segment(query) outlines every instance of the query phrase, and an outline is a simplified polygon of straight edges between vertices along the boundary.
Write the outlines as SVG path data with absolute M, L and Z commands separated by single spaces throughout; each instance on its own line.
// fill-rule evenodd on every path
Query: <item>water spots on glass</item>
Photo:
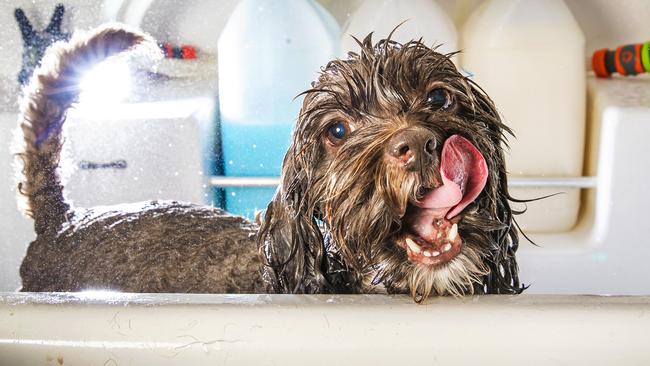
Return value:
M 608 254 L 603 252 L 597 252 L 591 255 L 594 261 L 599 263 L 603 263 L 608 261 Z

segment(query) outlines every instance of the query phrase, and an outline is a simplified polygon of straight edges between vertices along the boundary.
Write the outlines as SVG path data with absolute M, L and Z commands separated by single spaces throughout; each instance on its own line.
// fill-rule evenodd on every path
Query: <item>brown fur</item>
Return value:
M 20 124 L 24 139 L 19 159 L 23 167 L 19 190 L 27 200 L 26 211 L 34 219 L 37 238 L 30 244 L 20 269 L 23 284 L 22 291 L 77 291 L 91 289 L 108 289 L 135 292 L 197 292 L 212 293 L 235 292 L 254 293 L 266 290 L 260 271 L 261 264 L 254 238 L 256 227 L 242 218 L 228 215 L 221 210 L 170 201 L 101 207 L 87 210 L 74 208 L 64 198 L 58 168 L 62 140 L 60 131 L 68 109 L 77 100 L 79 75 L 91 66 L 113 55 L 136 48 L 158 52 L 154 41 L 141 33 L 114 26 L 107 26 L 87 34 L 78 34 L 68 43 L 58 43 L 49 49 L 40 68 L 35 73 L 25 91 Z
M 108 27 L 53 48 L 27 88 L 21 124 L 25 145 L 21 158 L 24 165 L 21 191 L 29 200 L 28 212 L 34 217 L 37 239 L 31 244 L 21 268 L 24 291 L 72 291 L 90 288 L 103 288 L 139 292 L 253 292 L 268 291 L 280 293 L 411 293 L 417 302 L 432 294 L 521 293 L 515 254 L 519 240 L 509 204 L 502 145 L 509 130 L 501 122 L 492 102 L 479 88 L 457 71 L 450 59 L 416 41 L 401 45 L 386 39 L 373 46 L 370 36 L 360 43 L 362 53 L 330 62 L 306 95 L 282 169 L 281 183 L 265 214 L 255 242 L 251 236 L 258 227 L 216 209 L 171 202 L 149 202 L 136 205 L 80 210 L 66 203 L 57 170 L 61 145 L 60 130 L 66 111 L 77 98 L 76 68 L 87 63 L 89 54 L 102 59 L 142 44 L 153 45 L 146 36 L 119 28 Z M 440 180 L 438 158 L 410 172 L 389 161 L 386 146 L 399 131 L 416 128 L 435 137 L 438 155 L 445 139 L 455 133 L 464 136 L 483 154 L 490 170 L 487 185 L 473 203 L 464 209 L 458 224 L 463 243 L 461 254 L 450 262 L 435 268 L 409 262 L 404 249 L 394 243 L 408 217 L 409 202 L 420 197 L 420 189 Z M 432 110 L 424 101 L 431 88 L 442 86 L 453 94 L 453 106 L 445 111 Z M 339 119 L 357 127 L 339 147 L 326 143 L 326 129 Z M 258 246 L 263 258 L 256 256 Z
M 411 293 L 418 302 L 431 294 L 518 293 L 522 291 L 515 259 L 518 237 L 508 200 L 506 173 L 501 145 L 510 130 L 502 124 L 492 101 L 470 80 L 460 74 L 448 57 L 415 41 L 403 45 L 384 39 L 374 46 L 369 35 L 361 44 L 361 54 L 350 54 L 348 59 L 331 61 L 324 69 L 320 77 L 307 92 L 292 142 L 284 161 L 281 184 L 267 211 L 259 239 L 269 265 L 268 271 L 276 292 L 295 293 L 346 292 L 359 293 Z M 437 178 L 439 166 L 437 162 L 420 168 L 417 172 L 407 172 L 386 159 L 386 146 L 395 134 L 409 128 L 425 129 L 435 136 L 438 148 L 451 134 L 460 134 L 472 142 L 485 157 L 489 171 L 488 182 L 479 197 L 463 211 L 459 229 L 464 249 L 451 263 L 435 268 L 409 262 L 404 249 L 396 246 L 394 240 L 401 230 L 409 202 L 417 198 L 419 189 Z M 341 119 L 357 127 L 339 147 L 333 147 L 323 138 L 330 125 Z M 424 101 L 433 87 L 444 87 L 453 94 L 454 104 L 446 111 L 432 110 Z

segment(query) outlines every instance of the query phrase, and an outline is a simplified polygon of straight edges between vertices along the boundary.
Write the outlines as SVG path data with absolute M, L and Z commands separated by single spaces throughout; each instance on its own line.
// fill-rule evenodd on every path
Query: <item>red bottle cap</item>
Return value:
M 608 71 L 606 67 L 605 61 L 605 57 L 608 49 L 601 49 L 594 52 L 592 56 L 592 68 L 596 75 L 596 76 L 605 78 L 611 75 Z

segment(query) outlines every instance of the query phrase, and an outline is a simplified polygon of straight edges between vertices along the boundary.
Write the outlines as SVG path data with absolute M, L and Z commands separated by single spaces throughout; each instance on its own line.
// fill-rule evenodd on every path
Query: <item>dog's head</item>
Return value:
M 263 253 L 269 263 L 268 278 L 275 291 L 297 293 L 324 292 L 370 292 L 385 288 L 389 292 L 410 292 L 418 302 L 431 294 L 516 293 L 521 291 L 515 257 L 518 237 L 510 209 L 502 144 L 509 129 L 503 125 L 491 100 L 470 80 L 459 73 L 450 58 L 415 41 L 403 45 L 384 39 L 374 46 L 369 35 L 361 44 L 361 54 L 350 54 L 349 59 L 330 61 L 306 95 L 282 170 L 281 185 L 267 210 L 260 234 Z

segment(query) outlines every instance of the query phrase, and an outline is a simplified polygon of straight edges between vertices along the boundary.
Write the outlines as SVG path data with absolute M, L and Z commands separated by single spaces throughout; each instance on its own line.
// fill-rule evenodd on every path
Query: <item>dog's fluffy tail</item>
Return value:
M 108 25 L 84 34 L 76 34 L 70 41 L 57 43 L 51 46 L 46 53 L 39 68 L 35 70 L 29 84 L 25 87 L 19 122 L 24 141 L 17 156 L 22 164 L 18 188 L 21 195 L 26 199 L 22 207 L 25 213 L 34 219 L 36 233 L 41 234 L 48 230 L 58 230 L 65 221 L 70 208 L 63 196 L 63 188 L 58 171 L 62 143 L 61 128 L 66 118 L 66 112 L 78 98 L 80 80 L 85 72 L 93 66 L 109 57 L 134 48 L 138 46 L 155 47 L 155 42 L 149 37 L 139 32 L 127 29 L 122 26 Z

